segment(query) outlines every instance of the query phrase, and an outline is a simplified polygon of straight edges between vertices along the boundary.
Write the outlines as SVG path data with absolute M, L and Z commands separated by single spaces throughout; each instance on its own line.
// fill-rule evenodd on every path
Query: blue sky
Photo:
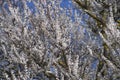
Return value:
M 62 0 L 61 4 L 60 5 L 61 7 L 65 9 L 66 7 L 66 9 L 70 8 L 73 9 L 73 16 L 75 11 L 76 10 L 74 6 L 71 1 L 72 0 Z M 33 14 L 34 13 L 36 12 L 35 7 L 35 6 L 32 1 L 27 1 L 27 5 Z M 20 1 L 15 4 L 20 7 L 19 8 L 20 11 L 24 9 L 22 5 L 24 5 L 20 2 L 22 1 Z M 8 4 L 5 2 L 4 8 L 8 11 L 9 14 Z M 1 6 L 0 8 L 1 10 Z M 15 0 L 13 0 L 13 1 L 14 1 Z
M 62 3 L 59 5 L 63 8 L 66 8 L 73 7 L 73 5 L 71 1 L 72 0 L 62 0 Z

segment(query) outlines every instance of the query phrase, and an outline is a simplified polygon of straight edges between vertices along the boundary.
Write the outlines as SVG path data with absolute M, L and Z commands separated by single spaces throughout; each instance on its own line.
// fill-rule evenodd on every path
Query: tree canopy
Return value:
M 66 0 L 0 0 L 0 80 L 120 80 L 120 4 L 120 0 L 68 0 L 69 3 L 66 3 L 65 5 L 61 6 Z M 62 7 L 70 4 L 67 8 Z

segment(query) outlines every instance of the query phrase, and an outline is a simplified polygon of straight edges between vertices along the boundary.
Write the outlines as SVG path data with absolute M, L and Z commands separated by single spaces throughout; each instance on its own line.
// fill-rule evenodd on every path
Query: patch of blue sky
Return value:
M 27 5 L 32 13 L 33 14 L 37 13 L 36 12 L 36 8 L 33 2 L 32 1 L 28 2 L 30 1 L 27 1 Z
M 87 26 L 86 23 L 87 25 L 86 20 L 88 20 L 89 16 L 86 14 L 82 14 L 81 24 L 85 26 Z
M 11 14 L 7 3 L 5 1 L 4 6 L 4 7 L 7 13 L 10 14 Z
M 71 0 L 62 0 L 61 5 L 60 3 L 60 7 L 67 10 L 68 9 L 72 9 L 72 17 L 68 11 L 66 14 L 67 16 L 71 16 L 72 21 L 75 21 L 75 16 L 74 18 L 75 14 L 75 11 L 79 14 L 82 12 L 76 8 L 75 7 Z
M 31 30 L 33 26 L 32 25 L 29 21 L 27 25 L 29 31 L 30 30 Z
M 95 59 L 91 65 L 91 69 L 96 69 L 97 67 L 97 65 L 99 61 L 96 59 Z
M 88 38 L 89 37 L 89 33 L 88 32 L 84 27 L 83 31 L 84 35 Z
M 24 12 L 24 5 L 22 1 L 17 1 L 16 5 L 19 7 L 19 10 L 21 13 Z
M 69 8 L 73 6 L 73 3 L 72 5 L 71 0 L 62 0 L 61 5 L 60 3 L 60 7 L 65 8 Z
M 2 13 L 2 7 L 0 7 L 0 13 Z
M 50 66 L 50 71 L 53 73 L 55 73 L 55 68 L 52 66 Z
M 22 16 L 24 16 L 24 7 L 22 1 L 18 1 L 16 2 L 13 0 L 12 1 L 12 5 L 15 9 L 16 8 L 18 7 L 19 11 Z M 6 2 L 4 2 L 4 8 L 8 14 L 12 14 L 11 13 L 9 9 L 8 3 Z

